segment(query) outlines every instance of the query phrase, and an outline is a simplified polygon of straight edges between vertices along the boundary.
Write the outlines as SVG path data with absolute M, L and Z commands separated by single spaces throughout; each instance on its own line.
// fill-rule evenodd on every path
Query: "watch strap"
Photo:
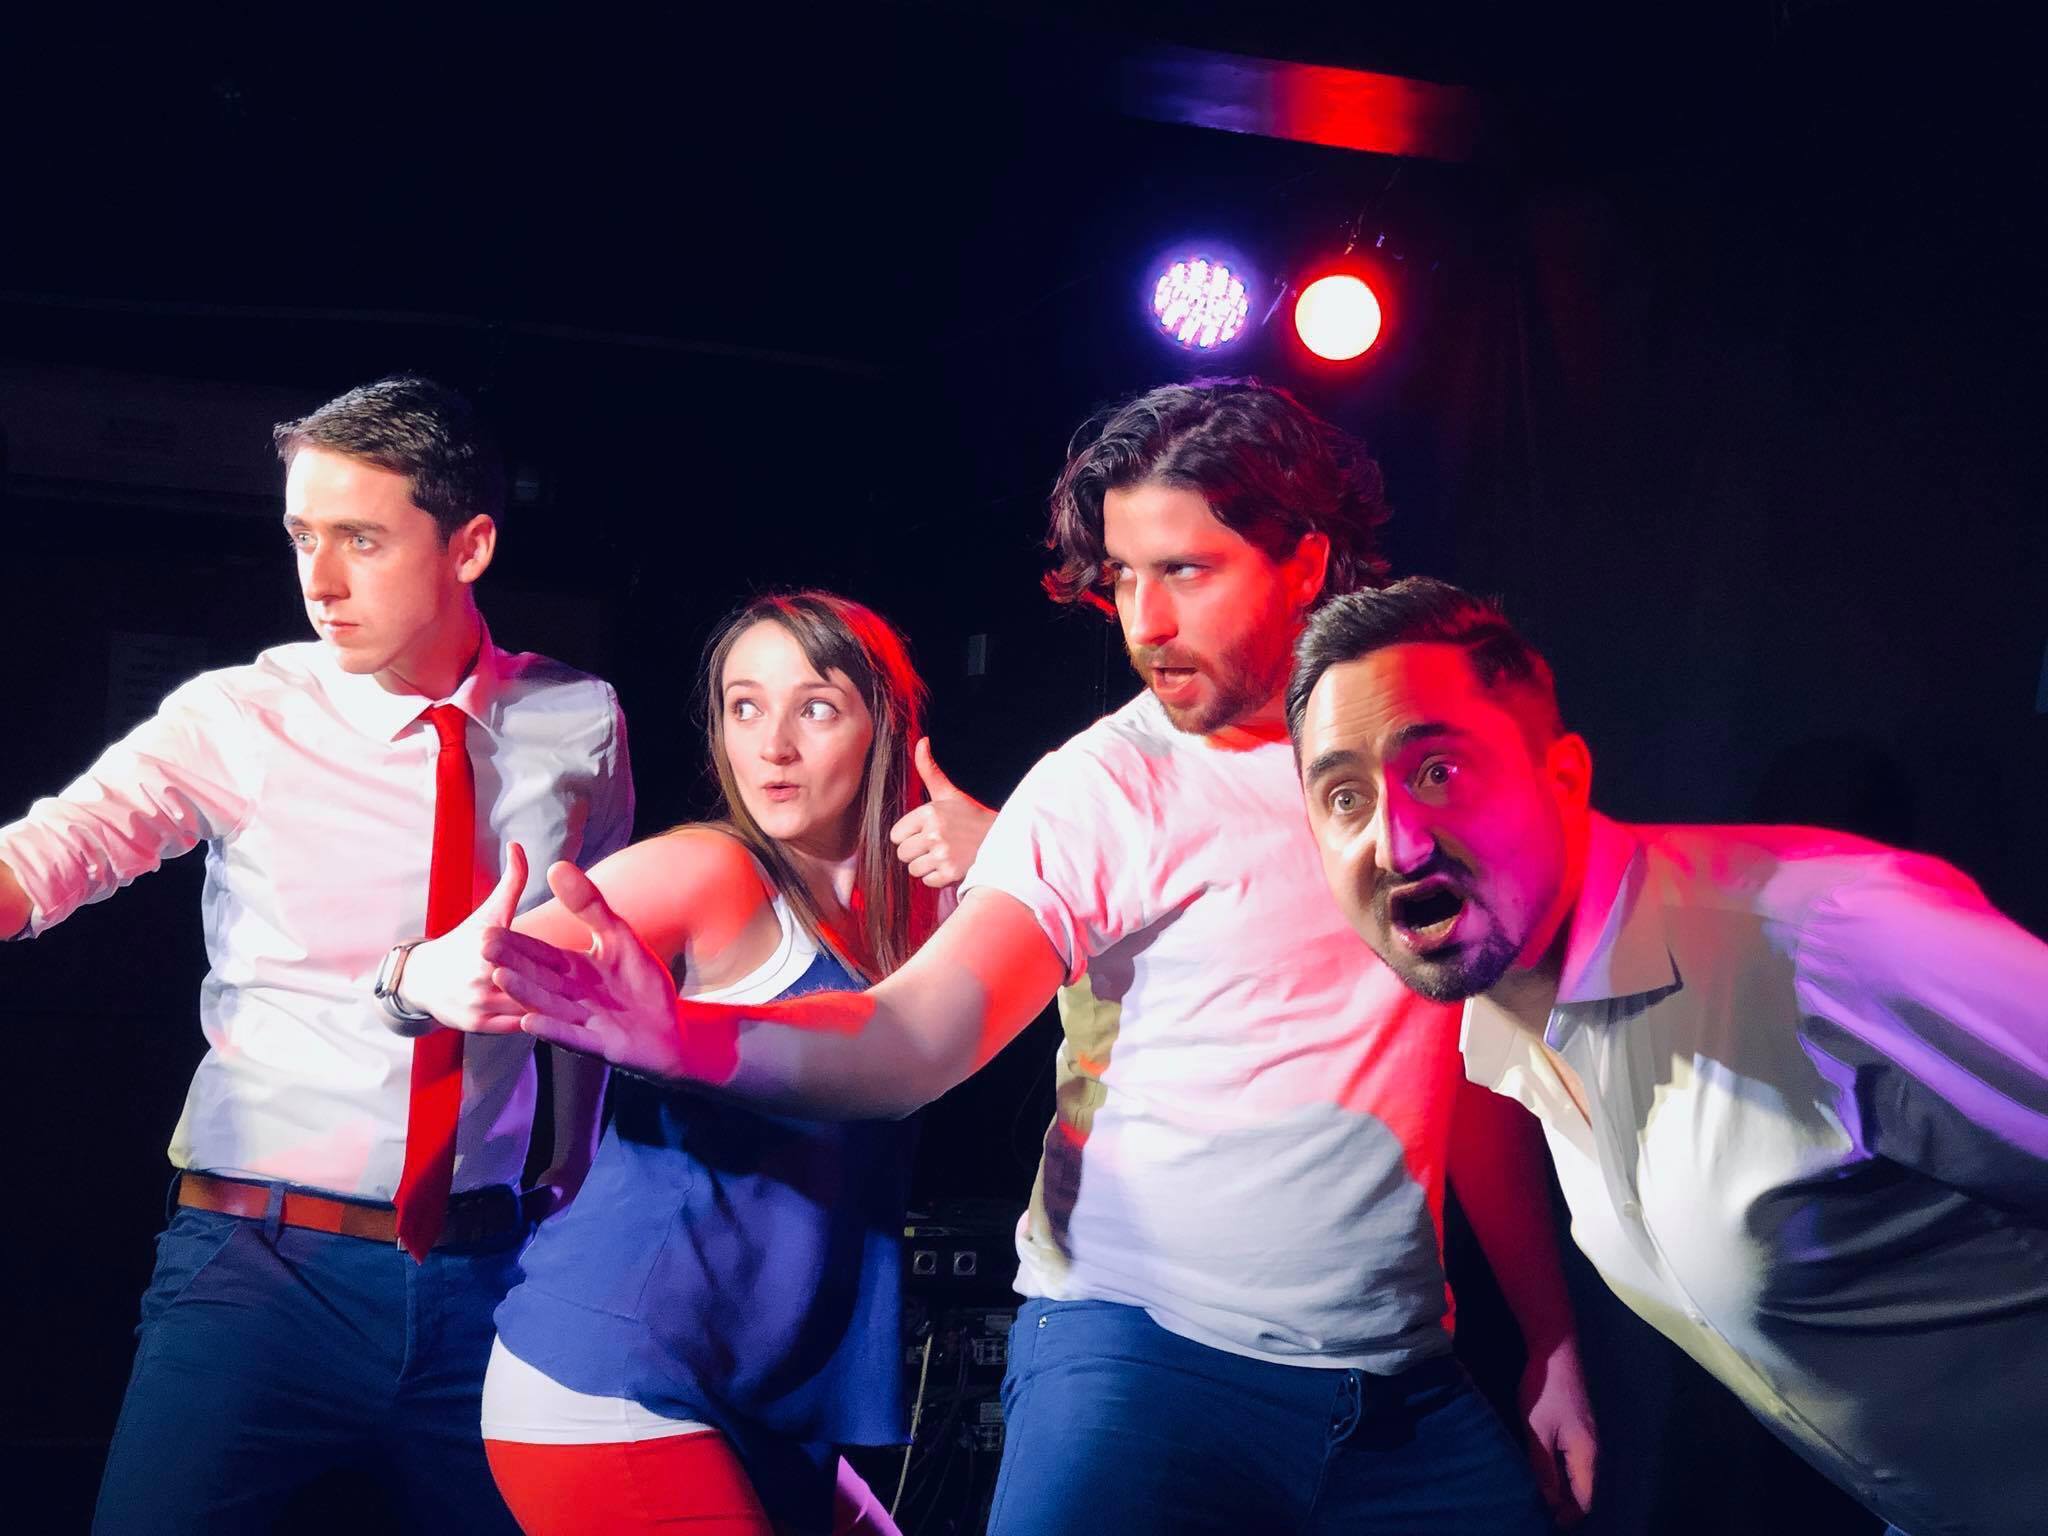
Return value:
M 426 940 L 417 939 L 396 944 L 385 956 L 373 985 L 373 995 L 387 1016 L 397 1022 L 410 1024 L 423 1022 L 431 1018 L 430 1014 L 413 1010 L 405 1006 L 399 996 L 406 961 L 412 949 Z

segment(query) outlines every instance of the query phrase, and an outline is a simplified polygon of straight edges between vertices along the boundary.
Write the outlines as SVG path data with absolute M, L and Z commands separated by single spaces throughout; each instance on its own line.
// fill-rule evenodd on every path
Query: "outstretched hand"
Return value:
M 24 935 L 33 915 L 33 904 L 27 893 L 21 886 L 11 866 L 0 859 L 0 942 Z
M 671 972 L 628 924 L 613 911 L 593 882 L 571 863 L 557 862 L 548 870 L 548 882 L 561 907 L 589 931 L 588 947 L 574 952 L 510 930 L 494 930 L 485 938 L 484 953 L 493 965 L 492 981 L 522 1009 L 518 1027 L 550 1044 L 602 1058 L 627 1070 L 658 1079 L 722 1082 L 731 1076 L 736 1056 L 736 1028 L 724 1011 L 708 1005 L 679 1005 Z
M 1556 1522 L 1564 1528 L 1575 1524 L 1587 1514 L 1593 1498 L 1597 1449 L 1595 1426 L 1575 1343 L 1568 1336 L 1543 1356 L 1532 1355 L 1524 1372 L 1519 1397 L 1528 1435 L 1528 1451 L 1538 1487 Z
M 938 768 L 928 738 L 920 738 L 914 748 L 914 764 L 929 796 L 928 802 L 903 816 L 891 827 L 890 838 L 911 876 L 936 890 L 958 884 L 964 877 L 995 818 L 996 813 L 961 790 Z
M 494 984 L 483 947 L 487 934 L 510 927 L 528 878 L 528 863 L 522 846 L 514 841 L 505 847 L 505 866 L 494 889 L 466 920 L 438 938 L 417 944 L 406 957 L 400 985 L 400 1002 L 414 1011 L 430 1014 L 436 1023 L 471 1033 L 514 1033 L 520 1028 L 521 1007 Z

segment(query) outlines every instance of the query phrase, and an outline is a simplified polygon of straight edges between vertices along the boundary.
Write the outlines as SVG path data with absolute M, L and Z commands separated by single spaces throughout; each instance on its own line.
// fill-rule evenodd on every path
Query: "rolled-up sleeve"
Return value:
M 24 937 L 38 934 L 201 842 L 222 837 L 241 824 L 252 798 L 248 783 L 260 771 L 262 752 L 232 698 L 211 674 L 186 683 L 168 697 L 157 713 L 112 746 L 84 773 L 56 795 L 37 800 L 22 818 L 0 829 L 0 856 L 10 867 L 34 906 Z
M 1062 961 L 1069 986 L 1086 971 L 1091 958 L 1149 921 L 1145 897 L 1149 870 L 1144 839 L 1132 835 L 1139 818 L 1103 765 L 1071 744 L 1036 764 L 1004 803 L 960 887 L 962 896 L 977 888 L 998 889 L 1028 907 Z

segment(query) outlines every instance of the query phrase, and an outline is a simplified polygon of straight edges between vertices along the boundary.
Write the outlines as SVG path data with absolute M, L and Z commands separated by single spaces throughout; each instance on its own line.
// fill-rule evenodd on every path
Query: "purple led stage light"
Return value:
M 1245 276 L 1226 262 L 1204 256 L 1184 256 L 1172 259 L 1158 277 L 1150 303 L 1156 323 L 1168 338 L 1189 349 L 1207 351 L 1229 344 L 1243 332 L 1251 306 Z

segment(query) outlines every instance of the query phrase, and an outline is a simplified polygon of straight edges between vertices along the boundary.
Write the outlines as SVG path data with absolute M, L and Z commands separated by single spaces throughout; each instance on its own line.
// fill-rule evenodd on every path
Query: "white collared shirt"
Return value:
M 33 901 L 32 935 L 202 842 L 207 846 L 202 916 L 209 964 L 199 1000 L 207 1046 L 168 1151 L 176 1166 L 290 1182 L 361 1198 L 390 1200 L 402 1167 L 413 1043 L 387 1029 L 370 989 L 388 948 L 424 932 L 434 811 L 437 735 L 421 714 L 438 700 L 388 693 L 371 677 L 343 673 L 322 643 L 271 648 L 249 665 L 203 674 L 172 692 L 157 714 L 107 750 L 80 778 L 0 831 L 0 853 Z M 476 665 L 447 701 L 464 711 L 478 807 L 476 895 L 489 891 L 509 840 L 525 846 L 531 871 L 522 907 L 547 896 L 543 872 L 556 857 L 590 864 L 629 840 L 633 805 L 622 717 L 610 685 L 539 656 L 499 652 L 485 634 Z M 526 1152 L 535 1092 L 528 1036 L 468 1039 L 454 1189 L 517 1181 Z
M 1588 1106 L 1581 1115 L 1540 1044 L 1485 997 L 1467 1003 L 1462 1042 L 1470 1078 L 1523 1102 L 1542 1118 L 1580 1246 L 1626 1304 L 1686 1350 L 1816 1466 L 1913 1535 L 2039 1531 L 2048 1495 L 2048 947 L 2003 917 L 1952 866 L 1838 834 L 1798 828 L 1625 827 L 1597 816 L 1546 1042 L 1579 1078 Z

